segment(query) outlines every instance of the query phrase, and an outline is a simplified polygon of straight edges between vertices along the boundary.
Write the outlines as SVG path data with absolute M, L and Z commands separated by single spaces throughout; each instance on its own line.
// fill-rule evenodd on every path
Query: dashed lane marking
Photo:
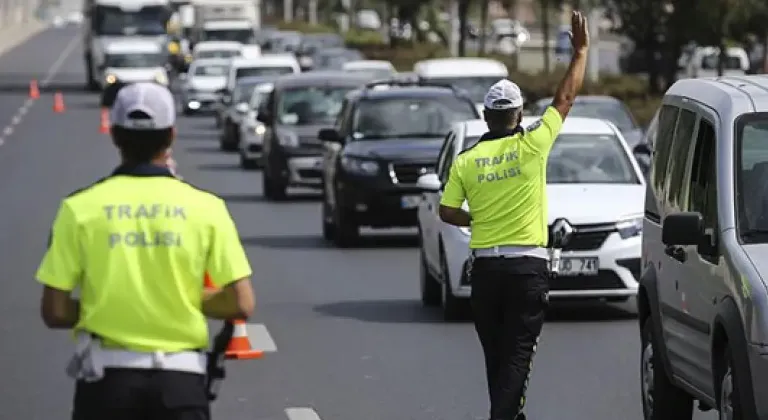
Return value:
M 265 325 L 261 324 L 246 324 L 246 330 L 252 348 L 256 350 L 260 350 L 264 352 L 277 352 L 277 348 L 275 343 Z
M 42 87 L 48 86 L 58 73 L 66 60 L 70 56 L 77 46 L 81 38 L 79 36 L 75 36 L 60 54 L 50 68 L 40 85 Z M 18 108 L 10 123 L 2 129 L 3 136 L 0 140 L 0 146 L 5 144 L 7 137 L 13 133 L 14 127 L 20 124 L 28 113 L 35 101 L 31 98 L 26 100 L 22 106 Z
M 294 407 L 285 409 L 285 413 L 289 420 L 322 420 L 318 414 L 314 409 L 305 407 Z

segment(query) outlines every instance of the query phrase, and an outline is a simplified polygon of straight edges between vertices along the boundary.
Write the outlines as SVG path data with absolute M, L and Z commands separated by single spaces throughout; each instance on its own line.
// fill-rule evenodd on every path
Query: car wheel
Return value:
M 739 382 L 737 378 L 738 373 L 735 372 L 732 353 L 730 348 L 726 347 L 723 357 L 723 370 L 722 377 L 720 381 L 720 390 L 718 399 L 719 417 L 720 420 L 744 420 L 746 417 L 742 410 L 743 404 L 741 398 L 741 392 L 738 385 Z
M 194 114 L 193 110 L 186 106 L 183 106 L 182 108 L 182 112 L 184 116 L 191 116 Z
M 641 387 L 643 411 L 645 420 L 666 420 L 670 419 L 681 420 L 691 420 L 693 416 L 693 398 L 682 390 L 677 387 L 670 381 L 670 377 L 663 364 L 653 332 L 653 325 L 650 317 L 645 323 L 642 330 L 641 345 Z
M 440 257 L 440 263 L 442 279 L 441 286 L 441 301 L 443 317 L 444 321 L 454 321 L 461 320 L 465 315 L 468 307 L 467 302 L 463 299 L 457 298 L 453 293 L 450 281 L 450 275 L 447 262 L 444 251 L 441 250 Z
M 423 245 L 420 249 L 420 291 L 422 304 L 427 307 L 434 307 L 440 305 L 441 301 L 441 290 L 439 281 L 430 273 L 426 260 Z
M 246 157 L 242 152 L 240 155 L 240 165 L 242 169 L 249 170 L 253 170 L 258 169 L 259 164 L 258 166 L 259 161 L 256 159 L 250 159 Z
M 265 198 L 269 200 L 276 201 L 285 199 L 287 195 L 287 186 L 274 179 L 270 176 L 269 171 L 265 171 L 262 177 L 263 189 L 263 193 Z
M 359 242 L 359 226 L 337 205 L 334 210 L 334 233 L 333 238 L 335 245 L 341 248 L 346 248 L 354 246 Z

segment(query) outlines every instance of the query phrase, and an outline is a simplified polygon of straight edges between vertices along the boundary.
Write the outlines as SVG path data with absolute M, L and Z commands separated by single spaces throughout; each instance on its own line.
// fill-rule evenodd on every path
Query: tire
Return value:
M 242 169 L 249 170 L 254 170 L 258 169 L 259 165 L 259 164 L 258 160 L 254 159 L 250 159 L 246 157 L 241 153 L 240 156 L 240 165 Z
M 650 317 L 643 326 L 641 341 L 641 396 L 644 418 L 646 420 L 691 420 L 693 416 L 693 398 L 670 381 L 670 375 L 666 372 L 653 331 L 653 325 Z
M 222 151 L 228 151 L 226 152 L 237 151 L 238 147 L 237 143 L 234 138 L 235 133 L 232 125 L 229 121 L 225 121 L 222 133 L 220 137 L 220 147 Z
M 90 55 L 86 55 L 85 59 L 86 71 L 86 90 L 92 92 L 96 92 L 100 91 L 100 87 L 93 73 L 93 69 L 92 62 Z
M 264 197 L 271 201 L 277 201 L 285 199 L 287 196 L 287 186 L 279 183 L 269 175 L 269 171 L 265 171 L 262 177 L 263 189 Z
M 334 229 L 333 240 L 336 246 L 342 248 L 347 248 L 352 247 L 358 244 L 360 239 L 359 226 L 344 213 L 337 205 L 334 211 Z
M 443 319 L 450 322 L 462 320 L 468 312 L 468 301 L 456 297 L 453 293 L 450 281 L 450 275 L 447 262 L 444 251 L 441 248 L 440 259 L 441 273 L 443 278 L 440 284 L 441 293 L 441 300 Z
M 440 305 L 441 301 L 441 289 L 439 281 L 430 273 L 424 253 L 423 246 L 420 249 L 420 293 L 423 306 L 428 307 L 435 307 Z
M 745 416 L 742 410 L 743 404 L 741 400 L 741 391 L 738 386 L 738 382 L 734 368 L 733 357 L 731 350 L 726 346 L 723 358 L 723 371 L 720 380 L 718 399 L 718 404 L 719 418 L 722 420 L 744 420 Z
M 335 226 L 333 222 L 333 217 L 328 218 L 328 206 L 327 199 L 323 191 L 322 201 L 321 214 L 322 229 L 322 233 L 324 240 L 329 241 L 333 241 L 335 237 Z

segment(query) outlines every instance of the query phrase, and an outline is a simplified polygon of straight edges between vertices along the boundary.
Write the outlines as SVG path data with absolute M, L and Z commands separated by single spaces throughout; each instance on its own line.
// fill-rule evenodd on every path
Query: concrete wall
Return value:
M 0 30 L 23 26 L 36 20 L 35 14 L 39 4 L 39 0 L 0 0 Z

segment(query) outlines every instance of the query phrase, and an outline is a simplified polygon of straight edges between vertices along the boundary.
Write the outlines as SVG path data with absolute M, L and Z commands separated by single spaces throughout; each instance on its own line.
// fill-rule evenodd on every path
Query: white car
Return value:
M 215 58 L 211 59 L 200 59 L 192 62 L 186 74 L 182 74 L 181 78 L 183 82 L 181 95 L 182 109 L 185 115 L 189 115 L 198 112 L 213 111 L 219 99 L 219 93 L 226 85 L 227 76 L 229 71 L 229 60 L 222 58 Z
M 238 79 L 245 77 L 256 77 L 279 76 L 289 74 L 301 73 L 301 69 L 298 61 L 293 54 L 266 54 L 258 57 L 239 57 L 232 59 L 226 87 L 228 92 L 233 92 Z
M 127 83 L 148 82 L 155 82 L 166 86 L 170 83 L 167 67 L 167 55 L 160 44 L 152 41 L 132 39 L 112 42 L 106 46 L 103 76 L 101 80 L 103 88 L 118 81 Z
M 564 217 L 575 231 L 573 238 L 563 250 L 559 276 L 550 281 L 550 298 L 597 299 L 624 301 L 637 294 L 641 252 L 641 241 L 645 186 L 644 177 L 619 130 L 609 122 L 597 119 L 568 117 L 552 149 L 547 166 L 549 223 Z M 445 182 L 451 164 L 459 153 L 475 144 L 488 128 L 483 120 L 476 120 L 455 124 L 443 147 L 437 163 L 436 174 L 421 175 L 417 184 L 425 193 L 418 210 L 418 221 L 421 256 L 421 300 L 427 306 L 442 305 L 444 318 L 449 320 L 461 317 L 471 292 L 471 286 L 467 276 L 470 230 L 449 225 L 440 220 L 438 214 L 441 184 Z M 538 119 L 524 116 L 523 126 L 528 126 Z
M 273 84 L 262 84 L 257 87 L 252 94 L 249 103 L 249 110 L 240 125 L 240 141 L 239 145 L 240 159 L 240 166 L 244 169 L 257 169 L 260 165 L 263 152 L 263 142 L 266 131 L 266 126 L 257 120 L 257 113 L 260 105 L 269 95 L 273 88 Z
M 243 44 L 233 41 L 204 41 L 196 44 L 193 49 L 192 56 L 193 60 L 201 59 L 220 58 L 228 59 L 242 55 Z
M 346 62 L 342 66 L 342 71 L 349 72 L 369 74 L 375 79 L 387 79 L 395 75 L 397 72 L 395 68 L 391 62 L 384 60 L 358 60 Z

